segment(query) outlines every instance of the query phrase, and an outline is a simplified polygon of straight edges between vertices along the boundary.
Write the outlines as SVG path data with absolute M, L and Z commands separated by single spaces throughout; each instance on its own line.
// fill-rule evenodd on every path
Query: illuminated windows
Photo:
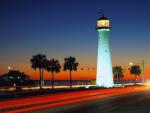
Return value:
M 100 28 L 109 28 L 110 27 L 109 20 L 98 20 L 97 23 L 97 27 Z

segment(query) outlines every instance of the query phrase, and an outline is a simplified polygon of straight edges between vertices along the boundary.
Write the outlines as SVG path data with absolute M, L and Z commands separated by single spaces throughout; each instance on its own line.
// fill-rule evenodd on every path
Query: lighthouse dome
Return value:
M 99 20 L 110 20 L 108 18 L 103 15 L 103 16 L 98 19 Z

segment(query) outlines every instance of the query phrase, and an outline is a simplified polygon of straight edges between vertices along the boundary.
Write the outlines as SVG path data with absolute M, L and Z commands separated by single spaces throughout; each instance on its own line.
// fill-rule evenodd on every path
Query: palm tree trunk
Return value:
M 72 81 L 71 70 L 70 71 L 70 88 L 72 88 Z
M 118 83 L 120 83 L 120 77 L 118 75 Z
M 44 69 L 42 67 L 42 72 L 41 77 L 42 75 L 41 79 L 41 83 L 42 87 L 44 84 Z
M 117 81 L 119 84 L 119 77 L 117 73 Z
M 40 89 L 42 89 L 42 88 L 41 81 L 42 83 L 41 79 L 42 81 L 41 74 L 41 69 L 39 69 L 40 75 L 40 82 L 39 86 L 40 84 Z
M 54 75 L 52 71 L 52 90 L 54 87 Z
M 136 83 L 136 74 L 135 76 L 135 85 Z

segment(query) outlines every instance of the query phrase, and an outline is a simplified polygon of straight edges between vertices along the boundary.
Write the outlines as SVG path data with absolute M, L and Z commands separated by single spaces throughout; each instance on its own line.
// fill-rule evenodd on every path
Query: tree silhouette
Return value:
M 48 61 L 47 64 L 47 71 L 50 72 L 51 72 L 52 76 L 52 90 L 54 87 L 54 73 L 56 73 L 60 72 L 61 67 L 58 60 L 52 59 Z
M 120 78 L 124 77 L 123 70 L 124 69 L 120 66 L 116 66 L 112 68 L 114 69 L 113 70 L 114 78 L 117 78 L 118 83 L 120 80 Z
M 69 57 L 64 59 L 64 71 L 69 70 L 70 72 L 70 89 L 72 86 L 72 77 L 71 72 L 74 71 L 72 70 L 77 71 L 77 68 L 79 64 L 78 63 L 77 61 L 76 63 L 76 58 L 71 56 Z
M 25 86 L 29 85 L 33 85 L 33 83 L 30 79 L 30 77 L 23 72 L 17 71 L 19 70 L 10 70 L 9 72 L 4 74 L 0 76 L 0 86 L 12 86 L 17 85 L 15 86 L 20 86 L 27 85 Z
M 132 75 L 135 75 L 135 83 L 136 85 L 136 80 L 137 78 L 136 77 L 140 75 L 141 74 L 141 70 L 139 65 L 133 65 L 132 67 L 131 65 L 130 72 Z
M 30 62 L 31 60 L 31 64 L 32 66 L 31 67 L 36 70 L 38 68 L 39 69 L 40 77 L 40 89 L 42 89 L 42 87 L 43 81 L 42 83 L 43 77 L 43 70 L 45 67 L 46 60 L 46 56 L 41 54 L 36 54 L 38 55 L 34 55 L 31 59 Z

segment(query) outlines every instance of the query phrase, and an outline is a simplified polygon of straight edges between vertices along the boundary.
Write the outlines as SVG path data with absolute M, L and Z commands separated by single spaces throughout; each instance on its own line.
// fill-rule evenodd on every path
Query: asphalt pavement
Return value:
M 127 94 L 125 94 L 117 96 L 109 97 L 101 99 L 93 100 L 91 101 L 78 103 L 67 105 L 62 106 L 48 109 L 40 110 L 31 113 L 150 113 L 150 91 L 148 90 L 149 91 L 135 92 Z

